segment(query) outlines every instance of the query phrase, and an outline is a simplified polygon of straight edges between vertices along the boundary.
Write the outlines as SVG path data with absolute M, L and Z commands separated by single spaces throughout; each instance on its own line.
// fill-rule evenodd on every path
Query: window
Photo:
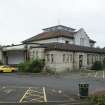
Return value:
M 38 51 L 36 51 L 36 58 L 38 58 Z
M 89 62 L 89 55 L 87 55 L 87 65 L 91 64 Z
M 35 51 L 33 51 L 33 56 L 32 54 L 33 58 L 34 60 L 35 55 Z
M 55 55 L 51 54 L 51 63 L 55 62 L 54 61 L 54 56 Z
M 46 61 L 49 63 L 54 63 L 54 54 L 47 54 L 46 57 Z
M 94 56 L 92 54 L 92 65 L 94 62 Z
M 68 55 L 67 54 L 66 62 L 69 63 L 69 60 L 70 56 Z
M 72 55 L 70 54 L 63 54 L 63 63 L 68 63 L 72 62 Z
M 80 38 L 80 45 L 83 46 L 84 46 L 84 38 Z
M 99 61 L 101 61 L 101 55 L 99 55 Z
M 69 58 L 69 62 L 72 62 L 72 55 L 70 53 Z
M 48 53 L 46 57 L 47 58 L 47 62 L 51 61 L 50 60 L 49 55 Z
M 65 54 L 63 54 L 63 62 L 65 62 Z
M 66 44 L 70 43 L 68 42 L 70 41 L 65 41 Z
M 97 54 L 97 61 L 99 61 L 99 56 Z

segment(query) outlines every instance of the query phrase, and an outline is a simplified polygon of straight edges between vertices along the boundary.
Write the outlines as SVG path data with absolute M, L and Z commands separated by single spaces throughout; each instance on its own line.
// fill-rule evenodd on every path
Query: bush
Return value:
M 0 65 L 3 65 L 2 61 L 0 61 Z
M 25 63 L 20 63 L 18 66 L 19 71 L 24 72 L 29 72 L 29 68 L 30 62 L 23 62 Z
M 103 60 L 103 64 L 105 64 L 105 57 Z
M 19 71 L 26 72 L 38 73 L 42 72 L 43 69 L 45 64 L 44 61 L 45 60 L 37 59 L 33 61 L 29 61 L 24 63 L 19 64 L 18 67 Z
M 49 67 L 46 67 L 46 73 L 54 75 L 55 74 L 56 74 L 54 70 Z
M 37 60 L 32 61 L 30 65 L 29 66 L 30 72 L 33 72 L 38 73 L 42 72 L 43 69 L 45 64 L 44 61 L 45 60 L 35 59 Z
M 105 59 L 104 57 L 103 63 L 104 69 L 105 67 Z
M 105 105 L 105 96 L 91 96 L 89 101 L 92 103 L 95 103 L 92 105 Z
M 95 63 L 93 64 L 91 69 L 94 70 L 102 70 L 103 68 L 103 64 L 99 61 L 95 61 L 97 62 L 93 62 Z

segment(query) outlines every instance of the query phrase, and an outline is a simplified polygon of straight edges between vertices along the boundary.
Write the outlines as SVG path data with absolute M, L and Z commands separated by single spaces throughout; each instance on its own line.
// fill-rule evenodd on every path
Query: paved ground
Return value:
M 19 103 L 26 102 L 74 102 L 78 100 L 78 84 L 82 82 L 83 83 L 89 83 L 90 87 L 89 88 L 90 92 L 89 92 L 90 94 L 96 92 L 96 91 L 100 91 L 105 89 L 105 83 L 104 72 L 97 72 L 99 73 L 94 72 L 90 73 L 91 72 L 87 73 L 73 73 L 62 75 L 55 76 L 47 75 L 43 76 L 45 75 L 26 74 L 14 73 L 12 74 L 8 73 L 4 74 L 0 74 L 0 102 L 15 102 Z
M 27 103 L 33 102 L 31 103 L 38 102 L 72 102 L 76 101 L 72 98 L 71 98 L 64 93 L 60 90 L 50 89 L 52 88 L 38 87 L 11 87 L 7 86 L 9 87 L 1 87 L 0 92 L 0 103 L 5 103 L 3 102 L 10 103 L 12 102 L 16 103 L 14 102 L 19 103 L 25 103 L 29 102 Z

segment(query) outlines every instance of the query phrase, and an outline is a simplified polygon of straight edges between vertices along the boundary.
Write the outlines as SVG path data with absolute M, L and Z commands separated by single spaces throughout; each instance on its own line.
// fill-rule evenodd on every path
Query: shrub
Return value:
M 19 71 L 26 72 L 38 73 L 42 72 L 43 69 L 45 64 L 44 65 L 44 60 L 39 59 L 35 59 L 37 60 L 25 62 L 18 65 L 18 67 Z
M 103 68 L 103 64 L 99 61 L 95 61 L 97 62 L 93 62 L 95 63 L 93 64 L 91 69 L 94 70 L 102 70 Z
M 3 65 L 2 61 L 0 61 L 0 65 Z
M 91 96 L 90 98 L 90 102 L 95 104 L 92 105 L 105 105 L 105 96 Z
M 103 63 L 104 69 L 105 67 L 105 59 L 104 57 Z
M 42 72 L 43 69 L 45 64 L 44 60 L 39 59 L 35 59 L 37 60 L 32 61 L 30 65 L 29 66 L 30 72 L 33 72 L 38 73 Z
M 54 75 L 55 74 L 56 74 L 54 70 L 52 68 L 48 67 L 46 67 L 46 73 Z
M 30 62 L 26 61 L 28 62 L 20 63 L 18 66 L 19 71 L 24 72 L 29 72 L 29 68 Z

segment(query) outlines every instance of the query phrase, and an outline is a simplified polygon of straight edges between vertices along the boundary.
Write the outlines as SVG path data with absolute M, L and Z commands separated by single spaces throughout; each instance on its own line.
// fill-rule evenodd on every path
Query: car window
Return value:
M 3 66 L 3 68 L 7 68 L 9 66 Z

